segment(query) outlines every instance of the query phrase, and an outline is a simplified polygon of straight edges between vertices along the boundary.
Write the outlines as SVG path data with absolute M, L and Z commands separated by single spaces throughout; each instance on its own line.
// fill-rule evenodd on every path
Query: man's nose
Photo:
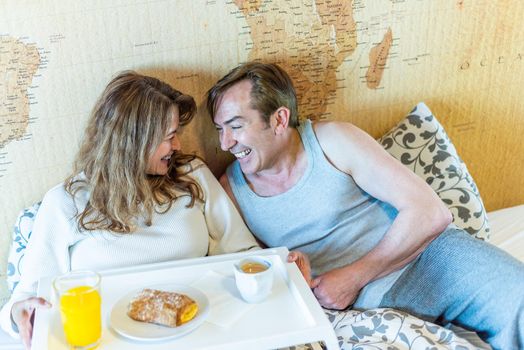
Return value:
M 171 144 L 172 150 L 177 151 L 179 151 L 181 148 L 181 144 L 179 139 L 177 135 L 175 133 L 172 139 Z
M 235 142 L 232 136 L 230 131 L 226 129 L 222 129 L 222 133 L 221 131 L 220 136 L 221 149 L 224 151 L 228 151 L 234 146 Z

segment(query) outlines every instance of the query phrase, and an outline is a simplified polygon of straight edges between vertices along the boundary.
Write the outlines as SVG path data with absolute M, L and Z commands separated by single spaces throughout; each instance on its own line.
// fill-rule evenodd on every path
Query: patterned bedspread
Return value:
M 420 319 L 398 310 L 386 308 L 382 309 L 373 309 L 362 312 L 353 310 L 342 312 L 330 311 L 326 310 L 326 314 L 333 325 L 339 340 L 340 347 L 344 350 L 391 349 L 405 350 L 412 349 L 429 349 L 433 350 L 448 349 L 458 350 L 479 349 L 466 340 L 456 336 L 454 332 L 448 329 Z
M 458 336 L 451 330 L 432 323 L 424 321 L 401 311 L 387 308 L 378 308 L 365 311 L 350 310 L 341 312 L 325 310 L 326 314 L 333 325 L 339 341 L 339 345 L 342 350 L 375 350 L 379 349 L 390 350 L 412 350 L 416 349 L 433 350 L 457 350 L 490 349 L 486 345 L 478 347 Z M 289 350 L 323 349 L 319 344 L 309 344 L 289 348 Z

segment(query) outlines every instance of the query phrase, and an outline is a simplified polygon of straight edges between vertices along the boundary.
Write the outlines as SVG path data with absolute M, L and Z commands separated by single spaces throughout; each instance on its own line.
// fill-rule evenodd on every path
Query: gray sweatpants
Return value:
M 498 248 L 490 244 L 472 237 L 462 230 L 448 229 L 433 241 L 410 268 L 404 272 L 382 299 L 380 307 L 388 307 L 403 310 L 428 321 L 444 325 L 451 323 L 476 332 L 495 349 L 524 349 L 524 264 Z

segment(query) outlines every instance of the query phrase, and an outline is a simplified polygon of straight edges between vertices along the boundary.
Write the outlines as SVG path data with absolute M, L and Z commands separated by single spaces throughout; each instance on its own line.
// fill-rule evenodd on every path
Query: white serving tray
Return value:
M 259 350 L 273 349 L 322 340 L 330 350 L 339 349 L 337 340 L 331 325 L 302 276 L 296 264 L 286 262 L 288 251 L 285 247 L 185 260 L 102 271 L 101 293 L 102 297 L 102 337 L 99 349 L 126 350 L 140 349 L 215 350 Z M 270 298 L 259 304 L 246 304 L 247 311 L 241 315 L 239 319 L 227 327 L 222 327 L 207 321 L 190 333 L 179 338 L 161 342 L 150 342 L 146 343 L 129 340 L 119 335 L 109 328 L 109 317 L 112 307 L 122 295 L 131 290 L 154 284 L 167 283 L 177 283 L 190 285 L 210 271 L 216 272 L 233 279 L 233 263 L 248 255 L 263 255 L 273 262 L 275 272 L 274 286 Z M 51 290 L 51 278 L 44 278 L 39 282 L 38 295 L 52 301 L 54 306 L 49 310 L 39 309 L 36 315 L 32 350 L 52 349 L 57 350 L 67 349 L 60 321 L 59 312 Z M 225 286 L 216 285 L 217 291 Z
M 2 330 L 0 330 L 0 350 L 23 350 L 23 346 L 20 340 L 18 340 L 14 339 Z

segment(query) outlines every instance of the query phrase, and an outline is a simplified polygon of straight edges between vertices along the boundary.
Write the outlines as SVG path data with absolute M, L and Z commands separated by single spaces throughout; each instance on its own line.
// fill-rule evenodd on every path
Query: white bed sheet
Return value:
M 490 242 L 504 250 L 518 259 L 524 262 L 524 204 L 512 207 L 494 211 L 488 213 L 488 218 L 491 228 L 491 235 Z

